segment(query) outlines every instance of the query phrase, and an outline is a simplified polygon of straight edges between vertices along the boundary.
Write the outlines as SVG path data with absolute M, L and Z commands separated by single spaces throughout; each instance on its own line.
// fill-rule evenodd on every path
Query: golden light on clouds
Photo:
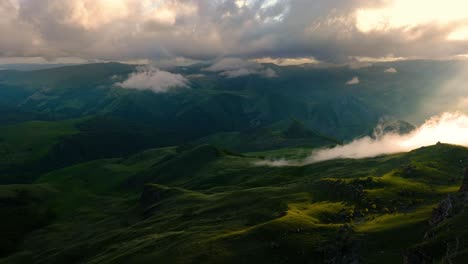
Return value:
M 190 15 L 196 13 L 197 9 L 196 5 L 194 3 L 188 2 L 161 1 L 148 0 L 144 5 L 146 11 L 147 9 L 146 18 L 155 20 L 161 23 L 171 25 L 175 23 L 178 16 L 185 16 Z
M 464 27 L 462 27 L 458 28 L 451 33 L 450 34 L 448 37 L 449 40 L 464 40 L 468 39 L 468 26 Z
M 382 57 L 367 57 L 351 56 L 350 58 L 355 60 L 359 62 L 387 62 L 403 60 L 406 58 L 400 57 L 396 57 L 390 54 L 390 55 Z
M 0 0 L 0 32 L 4 37 L 0 43 L 0 56 L 43 56 L 49 58 L 60 56 L 69 57 L 78 56 L 86 59 L 123 60 L 156 59 L 168 56 L 185 57 L 197 60 L 213 59 L 220 57 L 243 57 L 251 60 L 257 59 L 282 65 L 308 64 L 327 65 L 342 65 L 353 61 L 360 68 L 368 62 L 388 61 L 404 59 L 436 59 L 463 58 L 459 54 L 468 54 L 468 24 L 468 0 L 332 0 L 205 0 Z
M 126 1 L 122 0 L 82 0 L 78 1 L 74 1 L 72 7 L 72 12 L 68 22 L 74 24 L 78 24 L 88 29 L 93 29 L 98 27 L 104 24 L 109 23 L 117 19 L 124 17 L 128 14 L 128 7 Z
M 154 20 L 160 23 L 171 25 L 175 23 L 178 16 L 190 15 L 196 12 L 196 6 L 190 2 L 186 2 L 159 0 L 147 0 L 139 2 L 130 0 L 77 0 L 69 3 L 71 3 L 71 15 L 67 19 L 67 23 L 80 25 L 85 28 L 91 30 L 95 29 L 101 26 L 121 19 L 128 18 L 135 22 L 147 20 Z
M 409 28 L 420 25 L 431 23 L 436 23 L 446 25 L 452 23 L 454 24 L 453 29 L 448 38 L 451 39 L 468 39 L 468 1 L 462 0 L 394 0 L 389 2 L 386 6 L 378 8 L 372 8 L 358 9 L 356 16 L 358 29 L 364 32 L 378 31 L 382 31 L 400 28 Z

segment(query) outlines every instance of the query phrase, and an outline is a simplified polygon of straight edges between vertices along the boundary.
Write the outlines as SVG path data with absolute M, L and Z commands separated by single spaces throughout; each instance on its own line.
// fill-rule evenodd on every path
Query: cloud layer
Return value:
M 381 136 L 375 139 L 370 137 L 366 137 L 355 140 L 348 144 L 329 149 L 325 149 L 314 152 L 312 156 L 307 159 L 306 163 L 312 163 L 327 160 L 341 158 L 349 158 L 354 159 L 377 156 L 379 155 L 410 151 L 421 147 L 435 144 L 438 142 L 468 146 L 468 116 L 461 113 L 445 113 L 441 115 L 433 117 L 425 122 L 424 124 L 412 132 L 406 135 L 401 135 L 389 133 Z
M 149 90 L 158 93 L 167 92 L 173 89 L 178 88 L 189 88 L 189 82 L 186 78 L 179 74 L 175 74 L 165 71 L 160 70 L 150 66 L 151 67 L 143 67 L 137 72 L 133 73 L 124 81 L 116 84 L 117 86 L 128 89 L 143 90 Z
M 288 160 L 284 159 L 274 160 L 268 160 L 257 162 L 256 165 L 277 167 L 286 166 L 298 166 L 336 159 L 357 159 L 366 158 L 395 153 L 406 152 L 426 146 L 434 145 L 439 142 L 463 146 L 468 147 L 468 115 L 458 112 L 451 113 L 447 112 L 429 119 L 422 125 L 408 134 L 403 135 L 392 133 L 377 133 L 372 137 L 368 136 L 357 139 L 347 144 L 337 146 L 332 148 L 315 150 L 308 158 L 301 160 Z
M 38 0 L 2 0 L 0 4 L 0 33 L 3 37 L 0 41 L 0 57 L 43 57 L 50 59 L 61 57 L 72 57 L 88 59 L 119 60 L 154 59 L 180 57 L 203 60 L 224 57 L 263 58 L 313 58 L 320 61 L 335 62 L 347 61 L 351 57 L 413 57 L 438 58 L 468 53 L 467 38 L 463 38 L 463 28 L 468 27 L 467 14 L 458 10 L 466 10 L 464 1 L 448 0 L 451 4 L 435 0 L 424 1 L 425 9 L 411 3 L 415 1 L 387 0 L 223 0 L 216 1 L 194 0 Z M 378 14 L 388 15 L 390 22 L 379 23 Z M 240 71 L 229 73 L 233 75 L 246 73 Z
M 244 60 L 237 58 L 225 58 L 216 62 L 210 66 L 202 70 L 206 71 L 215 72 L 219 72 L 219 74 L 228 78 L 233 78 L 250 75 L 257 75 L 268 78 L 272 78 L 277 77 L 277 73 L 273 70 L 271 68 L 267 68 L 261 64 L 257 62 Z

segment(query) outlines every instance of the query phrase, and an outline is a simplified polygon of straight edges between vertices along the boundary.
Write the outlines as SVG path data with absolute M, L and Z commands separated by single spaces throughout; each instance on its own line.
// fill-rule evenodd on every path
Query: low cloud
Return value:
M 394 68 L 392 67 L 387 69 L 383 72 L 388 73 L 397 73 L 398 71 Z
M 130 74 L 127 80 L 116 84 L 117 86 L 128 89 L 143 90 L 149 90 L 158 93 L 168 92 L 169 91 L 178 88 L 189 88 L 189 81 L 183 76 L 179 74 L 175 74 L 165 71 L 160 70 L 151 66 L 140 68 L 137 72 Z
M 432 117 L 422 125 L 411 133 L 404 135 L 390 133 L 382 135 L 376 138 L 366 137 L 355 140 L 348 144 L 328 149 L 319 150 L 313 153 L 306 161 L 306 163 L 311 163 L 328 160 L 342 158 L 347 158 L 356 159 L 369 157 L 373 157 L 384 154 L 389 154 L 410 151 L 425 146 L 433 145 L 438 142 L 460 145 L 468 147 L 468 116 L 459 112 L 453 113 L 445 113 L 439 116 Z
M 355 85 L 360 83 L 360 81 L 358 77 L 353 77 L 353 78 L 345 83 L 348 85 Z
M 202 78 L 206 77 L 206 75 L 202 74 L 191 74 L 186 76 L 187 78 L 191 78 L 195 79 Z
M 277 73 L 271 68 L 267 68 L 263 65 L 257 62 L 253 61 L 249 61 L 241 59 L 235 58 L 225 58 L 216 62 L 210 66 L 203 69 L 204 71 L 215 72 L 219 72 L 220 75 L 229 78 L 233 78 L 251 75 L 258 75 L 267 78 L 273 78 L 278 77 Z
M 281 159 L 268 161 L 268 160 L 255 163 L 259 166 L 298 166 L 336 159 L 357 159 L 373 157 L 381 155 L 392 154 L 411 151 L 426 146 L 433 145 L 440 142 L 468 147 L 468 116 L 460 112 L 444 113 L 438 116 L 435 116 L 429 119 L 422 125 L 408 134 L 401 135 L 391 132 L 385 134 L 379 133 L 383 131 L 376 129 L 377 133 L 372 137 L 368 136 L 357 139 L 345 145 L 340 145 L 332 148 L 315 150 L 308 158 L 302 160 L 291 160 Z
M 353 61 L 348 64 L 348 66 L 349 68 L 355 70 L 359 69 L 366 68 L 373 66 L 373 64 L 369 62 L 363 61 Z
M 259 166 L 278 167 L 291 166 L 295 166 L 300 165 L 299 163 L 291 161 L 284 159 L 280 159 L 276 160 L 265 160 L 256 162 L 255 165 Z
M 261 75 L 267 78 L 274 78 L 278 77 L 278 75 L 273 69 L 269 68 L 266 69 L 261 72 Z
M 321 62 L 312 57 L 294 58 L 276 58 L 267 57 L 263 58 L 260 58 L 255 60 L 256 62 L 263 63 L 270 63 L 275 64 L 281 66 L 300 65 L 309 64 L 317 64 L 321 63 Z

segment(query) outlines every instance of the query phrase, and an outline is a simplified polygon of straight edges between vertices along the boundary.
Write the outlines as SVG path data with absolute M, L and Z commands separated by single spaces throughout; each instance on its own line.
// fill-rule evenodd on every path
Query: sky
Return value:
M 151 61 L 174 61 L 180 63 L 235 58 L 282 64 L 316 63 L 320 62 L 335 63 L 378 61 L 401 59 L 444 59 L 467 58 L 468 49 L 468 1 L 463 0 L 242 0 L 0 0 L 0 64 L 17 63 L 76 63 L 102 61 L 117 61 L 136 63 Z

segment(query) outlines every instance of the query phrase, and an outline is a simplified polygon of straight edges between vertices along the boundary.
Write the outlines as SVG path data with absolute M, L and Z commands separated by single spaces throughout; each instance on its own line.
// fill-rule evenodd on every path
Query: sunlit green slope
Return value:
M 40 204 L 46 214 L 34 213 L 44 220 L 40 226 L 31 226 L 34 231 L 25 233 L 4 256 L 4 263 L 152 263 L 156 262 L 171 263 L 349 263 L 355 260 L 364 263 L 402 263 L 404 254 L 420 244 L 425 248 L 424 235 L 431 227 L 428 223 L 433 208 L 448 195 L 458 191 L 462 178 L 462 160 L 468 156 L 468 148 L 439 144 L 407 153 L 360 160 L 339 160 L 301 166 L 277 167 L 257 166 L 256 162 L 269 157 L 292 157 L 304 151 L 293 149 L 240 155 L 208 145 L 149 150 L 127 158 L 97 160 L 45 173 L 32 185 L 3 186 L 1 201 L 17 201 Z M 454 230 L 464 242 L 463 225 L 453 224 Z M 463 221 L 464 213 L 449 221 Z M 42 193 L 37 197 L 20 193 Z M 448 234 L 442 227 L 438 237 Z M 461 242 L 459 252 L 466 250 L 465 244 Z M 37 216 L 26 219 L 35 224 Z M 458 260 L 467 260 L 460 253 Z M 22 215 L 12 212 L 13 217 Z

